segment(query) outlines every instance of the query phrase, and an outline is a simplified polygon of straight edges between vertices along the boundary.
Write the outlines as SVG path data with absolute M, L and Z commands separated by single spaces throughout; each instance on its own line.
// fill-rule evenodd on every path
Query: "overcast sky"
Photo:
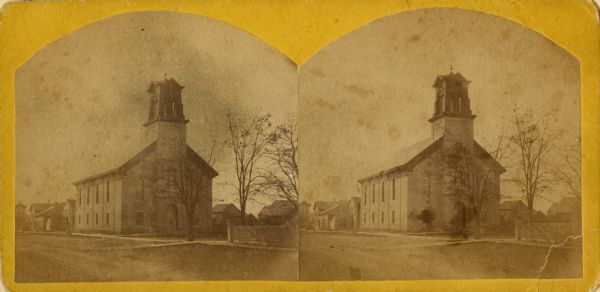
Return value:
M 261 41 L 239 29 L 205 17 L 165 12 L 145 12 L 120 15 L 86 26 L 47 46 L 19 69 L 16 78 L 16 200 L 25 203 L 62 200 L 75 195 L 73 181 L 119 166 L 143 148 L 144 123 L 147 119 L 149 103 L 146 91 L 151 81 L 164 79 L 164 74 L 185 86 L 183 93 L 184 113 L 189 120 L 187 136 L 189 145 L 207 160 L 214 138 L 222 144 L 227 134 L 225 112 L 230 108 L 244 115 L 250 115 L 271 112 L 275 123 L 296 115 L 296 66 L 284 56 Z M 229 202 L 235 199 L 230 188 L 224 183 L 231 183 L 234 175 L 231 156 L 228 150 L 217 147 L 215 168 L 220 174 L 213 182 L 213 197 Z M 262 206 L 253 202 L 248 209 L 255 214 Z
M 451 66 L 472 82 L 469 87 L 472 111 L 478 116 L 474 121 L 475 139 L 489 150 L 494 145 L 504 123 L 507 131 L 512 129 L 512 109 L 516 105 L 523 111 L 532 111 L 536 114 L 550 112 L 557 120 L 557 127 L 568 131 L 560 143 L 573 143 L 579 132 L 579 69 L 578 61 L 553 43 L 531 30 L 498 17 L 456 9 L 423 9 L 390 16 L 373 22 L 342 37 L 320 51 L 302 66 L 299 75 L 299 100 L 301 185 L 305 199 L 331 200 L 359 196 L 357 179 L 381 170 L 401 149 L 431 136 L 431 125 L 427 120 L 432 116 L 435 91 L 432 87 L 437 74 L 448 74 Z M 507 183 L 502 183 L 503 194 L 519 198 L 521 194 Z M 509 170 L 502 178 L 514 176 L 514 166 L 509 160 L 501 161 Z M 551 200 L 559 201 L 561 189 L 549 195 Z M 538 203 L 543 210 L 549 206 L 548 200 Z

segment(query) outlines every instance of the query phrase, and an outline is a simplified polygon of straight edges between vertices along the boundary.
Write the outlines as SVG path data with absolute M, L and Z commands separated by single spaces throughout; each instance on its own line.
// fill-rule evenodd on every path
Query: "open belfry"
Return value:
M 209 231 L 211 227 L 212 187 L 212 179 L 219 174 L 186 143 L 186 126 L 189 121 L 185 118 L 181 95 L 184 88 L 174 80 L 165 78 L 161 81 L 152 82 L 148 88 L 149 100 L 148 120 L 143 124 L 145 128 L 145 148 L 130 159 L 118 167 L 83 179 L 74 183 L 77 191 L 75 230 L 83 232 L 132 233 L 174 232 L 188 230 L 189 220 L 177 186 L 177 176 L 173 176 L 173 170 L 185 166 L 199 176 L 199 196 L 194 215 L 194 226 L 201 231 Z
M 490 170 L 489 179 L 486 180 L 488 193 L 500 194 L 500 175 L 506 170 L 473 138 L 473 124 L 475 117 L 470 108 L 469 81 L 459 73 L 451 70 L 450 74 L 437 76 L 433 85 L 435 92 L 435 99 L 433 115 L 429 120 L 432 126 L 432 136 L 398 152 L 390 163 L 380 171 L 359 180 L 362 192 L 360 216 L 360 229 L 381 229 L 416 232 L 426 229 L 441 230 L 448 228 L 457 204 L 469 205 L 464 199 L 450 191 L 448 174 L 447 154 L 458 145 L 462 146 L 478 165 L 483 165 Z M 481 210 L 480 219 L 482 224 L 497 224 L 499 220 L 499 209 L 500 197 L 496 196 L 485 201 Z

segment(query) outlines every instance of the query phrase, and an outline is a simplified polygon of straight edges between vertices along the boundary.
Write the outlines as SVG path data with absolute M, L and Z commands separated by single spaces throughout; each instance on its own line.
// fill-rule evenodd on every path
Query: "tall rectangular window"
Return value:
M 78 215 L 78 224 L 81 224 L 81 215 Z
M 90 188 L 88 185 L 87 189 L 86 204 L 87 205 L 89 205 L 89 198 L 90 192 Z
M 375 184 L 372 184 L 372 201 L 374 204 L 375 200 Z
M 392 223 L 395 223 L 395 211 L 392 211 Z
M 78 201 L 78 205 L 81 206 L 82 194 L 82 189 L 79 189 Z
M 381 217 L 381 223 L 384 223 L 384 213 L 382 210 Z
M 95 216 L 95 224 L 98 225 L 99 223 L 98 217 L 98 213 L 96 213 Z
M 136 218 L 135 216 L 136 225 L 143 225 L 144 221 L 144 212 L 136 212 Z
M 366 219 L 367 221 L 366 217 L 366 213 L 367 212 L 363 213 L 363 220 L 366 225 Z
M 109 213 L 106 213 L 106 223 L 107 225 L 110 224 L 109 217 Z
M 392 200 L 395 200 L 395 180 L 396 182 L 395 177 L 392 181 Z
M 381 200 L 384 201 L 385 201 L 385 182 L 382 182 L 381 189 Z
M 100 203 L 99 202 L 99 184 L 97 184 L 96 187 L 96 204 Z
M 375 214 L 376 213 L 372 212 L 372 223 L 376 222 L 375 221 L 374 213 Z
M 367 203 L 367 199 L 366 190 L 367 189 L 363 188 L 363 197 L 365 206 Z
M 106 201 L 109 202 L 110 200 L 110 183 L 111 182 L 107 181 L 106 186 Z
M 89 225 L 89 214 L 86 214 L 86 224 Z

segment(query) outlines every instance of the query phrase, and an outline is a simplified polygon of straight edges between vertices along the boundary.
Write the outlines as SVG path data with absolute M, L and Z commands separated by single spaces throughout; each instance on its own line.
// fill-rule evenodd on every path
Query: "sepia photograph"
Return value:
M 15 282 L 22 283 L 129 281 L 255 280 L 296 280 L 298 276 L 298 239 L 297 136 L 296 125 L 297 103 L 297 76 L 295 64 L 270 46 L 242 30 L 207 17 L 171 12 L 138 12 L 118 15 L 89 24 L 51 43 L 38 52 L 15 73 L 16 140 Z
M 300 279 L 324 281 L 341 280 L 492 279 L 561 279 L 582 277 L 581 197 L 580 176 L 580 114 L 579 63 L 576 58 L 535 31 L 496 16 L 460 9 L 434 8 L 400 13 L 374 21 L 337 39 L 310 58 L 299 70 L 298 93 L 300 148 Z

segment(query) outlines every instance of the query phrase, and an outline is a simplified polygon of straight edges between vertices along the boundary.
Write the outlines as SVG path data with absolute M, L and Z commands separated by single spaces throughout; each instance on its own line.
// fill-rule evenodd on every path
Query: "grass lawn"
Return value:
M 530 246 L 517 244 L 480 242 L 449 245 L 430 245 L 441 240 L 428 238 L 368 236 L 352 234 L 312 233 L 301 233 L 300 242 L 300 280 L 347 280 L 360 279 L 367 280 L 422 279 L 469 279 L 516 278 L 537 278 L 539 269 L 544 263 L 548 248 L 540 246 Z M 553 249 L 546 266 L 541 274 L 541 278 L 580 278 L 582 273 L 581 249 Z
M 87 281 L 163 281 L 176 280 L 180 281 L 197 280 L 296 280 L 298 275 L 297 252 L 196 244 L 192 245 L 174 246 L 127 250 L 112 250 L 117 247 L 149 245 L 154 242 L 109 238 L 74 237 L 40 234 L 16 234 L 15 282 L 64 282 Z

